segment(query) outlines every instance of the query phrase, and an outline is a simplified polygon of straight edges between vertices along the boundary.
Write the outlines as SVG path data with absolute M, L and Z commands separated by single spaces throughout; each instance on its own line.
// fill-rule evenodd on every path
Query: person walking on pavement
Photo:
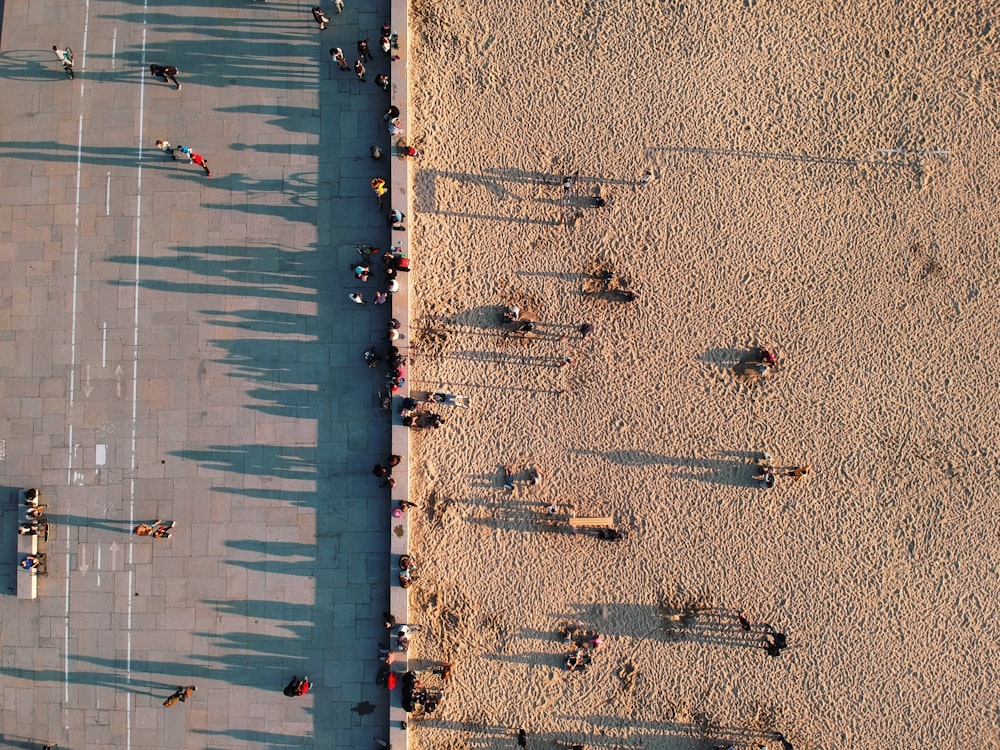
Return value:
M 354 67 L 354 71 L 361 82 L 366 82 L 365 74 L 366 70 L 363 63 L 360 59 L 355 61 Z
M 388 75 L 382 74 L 378 74 L 375 79 L 375 84 L 381 88 L 384 91 L 388 93 L 390 90 L 390 79 Z
M 73 53 L 71 48 L 61 49 L 54 44 L 52 48 L 56 57 L 61 63 L 67 76 L 71 79 L 75 78 L 73 67 Z
M 212 174 L 209 168 L 208 163 L 200 154 L 194 153 L 192 152 L 190 155 L 191 161 L 197 165 L 203 168 L 205 172 L 207 177 L 212 177 Z
M 169 141 L 157 140 L 156 143 L 156 147 L 164 152 L 171 157 L 172 160 L 176 160 L 175 152 Z
M 314 6 L 312 9 L 312 14 L 314 19 L 322 31 L 326 29 L 326 24 L 330 22 L 330 19 L 325 16 L 320 6 Z
M 170 696 L 162 703 L 166 707 L 170 707 L 176 704 L 178 701 L 185 702 L 197 688 L 193 685 L 181 686 Z
M 368 39 L 364 39 L 357 42 L 357 50 L 359 58 L 363 61 L 373 61 L 374 58 L 370 50 Z
M 329 50 L 329 54 L 338 65 L 339 70 L 344 71 L 349 71 L 350 67 L 348 63 L 341 48 L 334 47 Z
M 180 144 L 175 148 L 175 153 L 179 153 L 187 158 L 188 158 L 190 164 L 192 152 L 190 148 Z M 176 159 L 176 156 L 173 157 Z
M 168 79 L 176 85 L 178 92 L 181 88 L 181 84 L 177 81 L 176 76 L 178 71 L 176 67 L 172 66 L 164 66 L 154 64 L 150 65 L 151 75 L 158 78 L 166 83 Z

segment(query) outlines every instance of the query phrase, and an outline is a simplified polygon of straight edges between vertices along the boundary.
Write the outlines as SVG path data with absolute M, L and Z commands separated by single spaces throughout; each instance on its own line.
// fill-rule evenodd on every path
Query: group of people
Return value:
M 386 303 L 389 295 L 398 291 L 400 287 L 397 277 L 400 272 L 408 273 L 410 269 L 410 258 L 397 247 L 393 247 L 392 251 L 382 255 L 383 272 L 385 281 L 385 289 L 377 290 L 374 295 L 374 304 L 378 305 Z M 366 245 L 361 259 L 353 268 L 355 278 L 366 283 L 370 278 L 372 271 L 370 257 L 379 253 L 379 248 L 373 248 Z M 359 292 L 351 292 L 348 296 L 355 304 L 364 305 L 365 301 L 363 293 Z M 373 181 L 373 187 L 378 195 L 378 189 L 384 189 L 384 182 L 380 182 L 380 188 L 375 186 L 376 180 L 380 181 L 381 177 Z M 389 339 L 395 338 L 390 334 Z
M 40 491 L 36 488 L 29 488 L 24 491 L 24 499 L 26 520 L 20 523 L 18 529 L 18 535 L 41 536 L 44 541 L 48 542 L 49 524 L 44 512 L 45 505 L 40 504 Z M 46 564 L 47 557 L 45 553 L 27 554 L 19 560 L 19 569 L 38 575 L 47 575 Z
M 208 177 L 213 176 L 206 160 L 202 155 L 183 145 L 179 145 L 176 147 L 171 146 L 169 141 L 158 139 L 155 144 L 157 148 L 165 152 L 174 161 L 178 160 L 178 153 L 183 157 L 187 157 L 187 163 L 193 163 L 202 168 Z
M 772 457 L 765 452 L 762 457 L 756 460 L 753 478 L 760 481 L 762 489 L 769 489 L 775 486 L 778 476 L 790 478 L 795 482 L 811 473 L 811 465 L 801 465 L 779 468 L 774 466 Z

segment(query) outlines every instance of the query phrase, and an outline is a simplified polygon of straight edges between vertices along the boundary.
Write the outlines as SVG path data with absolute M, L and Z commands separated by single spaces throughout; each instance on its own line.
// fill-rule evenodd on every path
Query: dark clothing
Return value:
M 176 79 L 176 76 L 178 72 L 177 68 L 173 66 L 150 65 L 151 75 L 159 78 L 166 83 L 168 79 L 180 88 L 180 85 Z
M 358 56 L 364 61 L 366 60 L 371 61 L 374 59 L 369 47 L 368 40 L 358 40 L 357 47 Z

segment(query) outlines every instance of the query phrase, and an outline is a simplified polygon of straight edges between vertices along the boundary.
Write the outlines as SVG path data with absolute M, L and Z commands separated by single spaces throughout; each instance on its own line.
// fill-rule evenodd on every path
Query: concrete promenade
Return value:
M 391 99 L 371 82 L 391 65 L 378 48 L 378 29 L 389 13 L 389 0 L 347 6 L 321 33 L 305 4 L 277 2 L 152 3 L 6 0 L 0 47 L 0 410 L 0 537 L 5 604 L 0 609 L 0 746 L 16 748 L 220 748 L 277 747 L 367 748 L 387 733 L 389 693 L 374 684 L 382 611 L 390 597 L 389 495 L 369 471 L 390 452 L 389 416 L 376 405 L 383 370 L 368 371 L 361 354 L 370 343 L 384 344 L 389 307 L 354 306 L 348 292 L 374 293 L 351 275 L 356 244 L 388 245 L 389 233 L 368 183 L 378 173 L 402 180 L 381 115 Z M 35 601 L 16 600 L 16 491 L 40 485 L 52 525 L 48 569 Z M 374 49 L 366 84 L 332 66 L 327 48 L 341 46 L 353 65 L 355 41 L 366 36 Z M 213 176 L 154 149 L 156 138 L 190 146 L 208 160 Z M 130 535 L 133 524 L 156 518 L 179 524 L 169 541 Z M 67 81 L 51 51 L 53 43 L 75 49 L 77 79 Z M 315 683 L 308 696 L 290 700 L 280 691 L 291 676 L 305 674 Z M 148 76 L 150 63 L 177 65 L 182 91 Z M 166 709 L 162 703 L 180 684 L 198 686 L 191 700 Z M 388 154 L 377 164 L 368 155 L 376 142 Z M 405 183 L 393 184 L 393 200 L 405 200 Z

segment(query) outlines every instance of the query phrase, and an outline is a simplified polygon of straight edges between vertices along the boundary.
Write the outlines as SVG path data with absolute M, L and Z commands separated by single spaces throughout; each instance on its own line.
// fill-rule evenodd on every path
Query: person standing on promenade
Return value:
M 178 71 L 176 67 L 172 66 L 164 66 L 154 64 L 150 65 L 151 75 L 158 78 L 166 83 L 168 79 L 176 85 L 178 92 L 181 88 L 181 84 L 177 81 L 176 76 Z
M 350 67 L 346 60 L 342 49 L 334 47 L 329 50 L 329 54 L 338 65 L 339 70 L 344 71 L 350 71 Z
M 382 74 L 378 74 L 375 79 L 375 84 L 384 91 L 388 93 L 390 90 L 390 80 L 388 75 Z
M 357 49 L 358 55 L 362 61 L 373 61 L 374 59 L 369 47 L 369 39 L 364 39 L 357 42 Z
M 354 67 L 354 71 L 361 82 L 366 82 L 365 74 L 366 72 L 365 66 L 361 60 L 356 60 Z
M 654 178 L 653 172 L 648 168 L 646 168 L 643 173 L 640 182 L 640 186 L 647 186 Z
M 52 48 L 56 57 L 62 65 L 67 76 L 71 79 L 75 78 L 73 67 L 73 53 L 71 48 L 61 49 L 54 44 Z
M 519 729 L 517 737 L 517 743 L 519 747 L 523 748 L 527 747 L 527 731 L 523 727 Z

